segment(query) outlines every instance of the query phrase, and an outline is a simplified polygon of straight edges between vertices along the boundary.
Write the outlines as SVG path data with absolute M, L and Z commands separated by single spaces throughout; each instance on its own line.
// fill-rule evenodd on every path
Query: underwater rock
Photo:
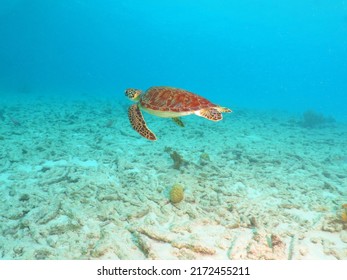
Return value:
M 210 161 L 210 158 L 208 154 L 206 153 L 202 153 L 200 156 L 200 162 L 199 160 L 200 165 L 205 166 L 203 165 L 207 165 Z
M 30 198 L 31 197 L 27 194 L 22 194 L 19 199 L 19 201 L 24 202 L 24 201 L 28 201 Z
M 308 128 L 312 128 L 319 127 L 325 124 L 335 122 L 335 120 L 331 117 L 325 117 L 323 114 L 310 110 L 303 112 L 303 117 L 301 123 L 300 123 L 302 127 Z
M 174 163 L 173 166 L 174 169 L 180 169 L 180 168 L 184 163 L 185 162 L 183 158 L 180 154 L 175 151 L 173 151 L 170 155 L 170 156 L 172 159 Z
M 323 231 L 332 232 L 339 232 L 343 229 L 343 225 L 340 223 L 338 223 L 336 219 L 332 220 L 327 219 L 323 222 L 322 229 Z
M 174 252 L 174 254 L 179 260 L 196 260 L 197 258 L 192 251 L 191 251 L 187 249 L 184 248 L 180 249 L 175 249 L 178 251 Z
M 216 254 L 216 250 L 213 248 L 208 247 L 200 244 L 198 243 L 188 243 L 175 241 L 171 243 L 172 246 L 179 249 L 186 248 L 184 249 L 189 249 L 194 252 L 199 254 L 208 255 L 212 255 Z
M 346 230 L 342 230 L 344 231 L 341 231 L 340 235 L 340 239 L 345 243 L 347 243 L 347 231 Z
M 68 216 L 64 215 L 63 215 L 52 221 L 48 224 L 48 231 L 50 235 L 58 235 L 63 234 L 69 231 L 74 231 L 80 228 L 82 226 L 77 222 L 75 221 L 70 219 Z
M 46 240 L 47 243 L 50 247 L 55 248 L 57 247 L 58 243 L 59 240 L 57 235 L 51 235 L 53 236 L 48 236 Z
M 43 212 L 41 212 L 37 213 L 37 222 L 40 224 L 45 224 L 56 218 L 59 214 L 59 212 L 61 208 L 61 203 L 62 202 L 58 201 L 54 203 L 53 203 Z
M 137 231 L 142 234 L 156 241 L 171 243 L 172 241 L 172 236 L 169 234 L 165 232 L 159 232 L 159 230 L 148 227 L 142 227 L 137 230 Z
M 281 240 L 279 236 L 273 234 L 269 235 L 262 234 L 258 234 L 257 237 L 250 241 L 247 247 L 248 248 L 247 255 L 247 259 L 252 259 L 261 260 L 287 259 L 286 252 L 286 247 L 285 243 Z
M 54 254 L 49 250 L 45 248 L 41 248 L 43 249 L 39 249 L 34 252 L 34 256 L 36 260 L 43 260 L 47 259 L 52 255 Z
M 114 124 L 114 120 L 108 120 L 105 125 L 106 128 L 111 128 L 113 125 Z
M 153 259 L 151 260 L 159 259 L 157 255 L 154 252 L 151 245 L 149 237 L 146 236 L 141 234 L 138 232 L 133 232 L 133 238 L 135 239 L 136 243 L 136 245 L 145 256 L 148 259 Z
M 23 255 L 24 251 L 24 247 L 20 246 L 15 246 L 13 249 L 13 253 L 14 253 L 13 257 L 16 258 L 21 257 Z
M 106 241 L 105 238 L 102 238 L 102 241 L 96 243 L 95 247 L 90 251 L 90 256 L 94 258 L 99 258 L 99 259 L 106 256 L 112 256 L 113 259 L 128 259 L 129 257 L 128 255 L 119 257 L 119 252 L 127 252 L 125 251 L 120 249 L 117 243 L 113 241 L 110 237 L 109 240 L 111 241 Z M 117 258 L 114 258 L 116 254 Z

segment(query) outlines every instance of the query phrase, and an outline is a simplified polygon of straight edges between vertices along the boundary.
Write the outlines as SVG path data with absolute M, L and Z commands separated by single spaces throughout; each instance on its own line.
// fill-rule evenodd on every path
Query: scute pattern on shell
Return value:
M 199 110 L 203 108 L 209 108 L 217 106 L 204 98 L 185 90 L 169 87 L 151 87 L 143 94 L 140 101 L 141 106 L 153 110 L 161 111 L 182 112 L 189 112 Z

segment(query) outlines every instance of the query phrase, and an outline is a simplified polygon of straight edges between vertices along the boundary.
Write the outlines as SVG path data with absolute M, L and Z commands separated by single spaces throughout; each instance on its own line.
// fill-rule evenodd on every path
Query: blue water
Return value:
M 285 110 L 297 112 L 313 109 L 339 119 L 347 119 L 347 35 L 347 1 L 301 0 L 280 1 L 274 0 L 255 1 L 203 0 L 177 0 L 173 1 L 153 0 L 144 1 L 138 0 L 111 1 L 73 0 L 50 1 L 44 0 L 0 0 L 0 92 L 14 91 L 68 94 L 72 92 L 89 92 L 97 94 L 109 94 L 122 99 L 124 89 L 130 87 L 145 89 L 153 85 L 169 85 L 187 89 L 234 108 L 240 107 Z
M 347 4 L 347 0 L 253 0 L 102 0 L 0 0 L 0 259 L 324 259 L 347 259 Z M 131 103 L 123 94 L 126 88 L 146 89 L 155 85 L 183 88 L 203 96 L 214 103 L 232 109 L 233 113 L 223 113 L 224 121 L 214 122 L 195 116 L 184 117 L 180 128 L 171 120 L 143 113 L 146 123 L 159 140 L 151 142 L 132 129 L 127 111 Z M 132 125 L 139 130 L 144 128 L 138 113 Z M 175 191 L 176 199 L 172 199 L 173 186 L 182 186 Z

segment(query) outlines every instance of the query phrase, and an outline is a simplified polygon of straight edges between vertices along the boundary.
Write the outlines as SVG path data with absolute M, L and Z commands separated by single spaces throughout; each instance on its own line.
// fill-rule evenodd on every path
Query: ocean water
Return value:
M 48 1 L 1 0 L 0 8 L 0 259 L 347 259 L 347 71 L 347 3 L 341 0 L 275 1 L 180 0 L 170 1 L 148 0 L 105 1 L 77 0 Z M 150 141 L 141 136 L 132 128 L 128 118 L 128 107 L 135 104 L 124 95 L 126 88 L 146 89 L 153 86 L 168 86 L 186 89 L 234 112 L 223 114 L 223 121 L 215 122 L 194 115 L 182 117 L 183 128 L 171 120 L 143 113 L 147 126 L 158 137 L 157 141 Z

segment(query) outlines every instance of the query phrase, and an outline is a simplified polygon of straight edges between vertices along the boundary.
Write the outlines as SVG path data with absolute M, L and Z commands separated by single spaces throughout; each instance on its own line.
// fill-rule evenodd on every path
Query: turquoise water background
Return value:
M 145 89 L 154 85 L 168 85 L 187 89 L 232 108 L 240 107 L 285 110 L 300 112 L 310 109 L 341 119 L 347 119 L 347 32 L 347 2 L 342 0 L 329 1 L 323 0 L 288 0 L 240 1 L 214 0 L 177 0 L 173 1 L 153 0 L 144 1 L 136 0 L 117 1 L 67 0 L 56 1 L 50 0 L 0 0 L 0 92 L 12 92 L 54 94 L 67 95 L 84 92 L 100 95 L 109 95 L 113 98 L 124 98 L 124 89 L 130 87 Z
M 253 0 L 123 0 L 0 0 L 0 259 L 180 259 L 185 260 L 292 259 L 347 260 L 347 1 L 337 0 Z M 233 113 L 224 113 L 222 122 L 212 122 L 194 115 L 181 118 L 185 127 L 179 127 L 172 120 L 142 113 L 147 126 L 157 137 L 157 141 L 149 141 L 134 130 L 128 118 L 128 108 L 133 103 L 124 96 L 126 88 L 144 89 L 163 85 L 183 88 L 205 97 L 213 103 L 232 109 Z M 135 129 L 142 120 L 138 117 L 133 122 Z M 174 191 L 180 200 L 173 199 Z

